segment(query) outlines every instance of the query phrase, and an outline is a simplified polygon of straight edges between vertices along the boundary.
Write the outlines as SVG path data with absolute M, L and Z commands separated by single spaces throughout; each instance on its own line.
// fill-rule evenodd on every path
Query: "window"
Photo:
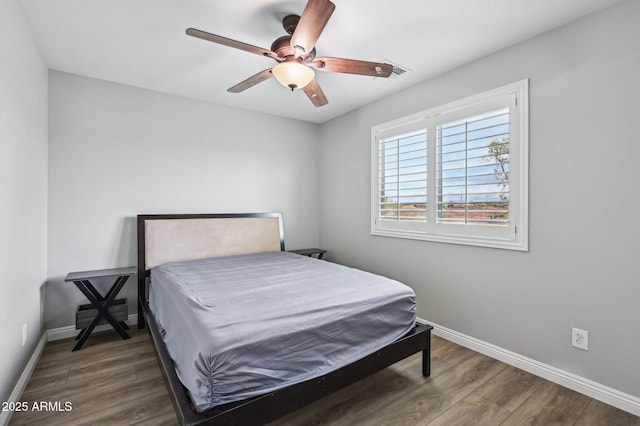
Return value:
M 372 127 L 372 204 L 371 233 L 377 235 L 501 248 L 527 251 L 528 247 L 527 224 L 528 196 L 528 80 L 523 81 L 391 122 Z

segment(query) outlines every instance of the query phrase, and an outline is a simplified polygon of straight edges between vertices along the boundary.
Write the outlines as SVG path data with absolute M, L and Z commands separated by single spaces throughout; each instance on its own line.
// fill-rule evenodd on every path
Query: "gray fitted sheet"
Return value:
M 175 366 L 177 375 L 188 390 L 198 411 L 263 394 L 325 374 L 371 354 L 409 332 L 415 324 L 415 293 L 406 285 L 384 277 L 332 263 L 286 252 L 275 252 L 214 258 L 164 264 L 151 269 L 150 306 Z

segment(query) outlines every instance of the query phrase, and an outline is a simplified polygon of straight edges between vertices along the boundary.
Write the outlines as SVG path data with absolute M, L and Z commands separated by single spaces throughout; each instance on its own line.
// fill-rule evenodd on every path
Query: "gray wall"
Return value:
M 67 272 L 130 265 L 136 265 L 135 215 L 139 214 L 268 211 L 282 211 L 285 219 L 285 235 L 288 249 L 318 245 L 319 202 L 317 125 L 214 105 L 136 88 L 54 71 L 49 72 L 49 187 L 48 280 L 46 288 L 46 325 L 48 329 L 74 324 L 74 307 L 85 299 L 72 283 L 62 282 Z M 136 310 L 135 279 L 131 279 L 122 294 L 129 298 L 131 314 Z
M 47 146 L 47 70 L 43 63 L 18 6 L 14 0 L 2 0 L 0 4 L 0 26 L 2 33 L 0 40 L 0 139 L 0 274 L 0 334 L 2 341 L 0 352 L 0 401 L 6 401 L 43 332 L 41 313 L 41 288 L 46 278 Z M 22 347 L 22 328 L 26 322 L 28 338 L 26 344 Z
M 640 227 L 640 192 L 636 186 L 640 180 L 638 128 L 640 88 L 640 25 L 640 1 L 630 1 L 487 57 L 324 124 L 320 130 L 321 177 L 321 245 L 328 250 L 330 259 L 402 280 L 417 290 L 419 316 L 445 327 L 640 397 L 640 377 L 637 369 L 640 350 Z M 530 78 L 530 249 L 529 253 L 370 236 L 370 126 L 523 79 Z M 589 330 L 589 352 L 570 347 L 571 326 Z

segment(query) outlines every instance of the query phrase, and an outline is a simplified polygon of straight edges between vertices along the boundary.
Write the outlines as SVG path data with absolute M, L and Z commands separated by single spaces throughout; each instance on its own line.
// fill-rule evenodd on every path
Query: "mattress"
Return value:
M 151 269 L 149 304 L 180 379 L 189 392 L 195 407 L 198 411 L 260 395 L 323 375 L 369 355 L 408 333 L 415 326 L 415 294 L 411 288 L 399 282 L 377 275 L 325 261 L 285 252 L 272 252 L 167 263 Z

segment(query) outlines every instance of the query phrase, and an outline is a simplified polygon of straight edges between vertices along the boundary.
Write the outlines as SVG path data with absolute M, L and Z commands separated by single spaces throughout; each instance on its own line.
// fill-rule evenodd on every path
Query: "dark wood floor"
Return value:
M 432 340 L 432 375 L 428 378 L 422 378 L 420 356 L 414 356 L 272 423 L 273 426 L 288 425 L 481 425 L 633 425 L 640 426 L 640 418 L 442 339 L 434 336 Z M 133 425 L 173 425 L 177 423 L 147 332 L 132 330 L 132 339 L 123 342 L 115 332 L 94 333 L 81 351 L 72 352 L 73 338 L 48 343 L 21 400 L 28 402 L 31 409 L 33 402 L 51 402 L 55 411 L 38 411 L 16 412 L 11 419 L 10 425 L 87 425 L 110 424 Z M 73 409 L 64 412 L 65 402 L 70 402 Z

